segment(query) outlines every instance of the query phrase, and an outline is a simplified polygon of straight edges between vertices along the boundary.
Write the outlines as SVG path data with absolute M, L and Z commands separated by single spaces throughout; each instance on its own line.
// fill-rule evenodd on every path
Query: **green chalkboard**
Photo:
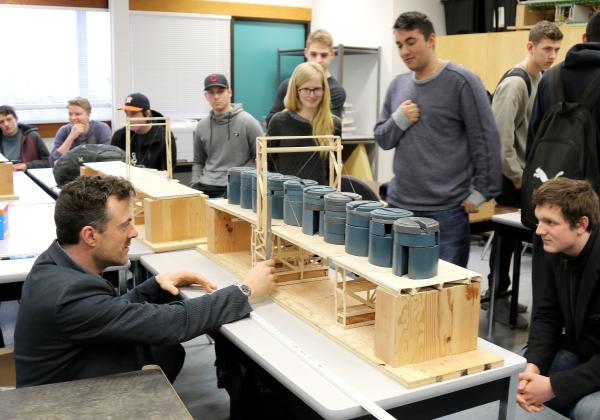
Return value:
M 271 107 L 277 86 L 277 49 L 303 49 L 306 37 L 304 24 L 294 23 L 279 23 L 263 21 L 234 20 L 233 43 L 233 94 L 235 103 L 243 103 L 244 109 L 260 121 L 268 112 Z M 295 66 L 303 61 L 303 57 L 282 57 L 282 79 L 289 77 Z

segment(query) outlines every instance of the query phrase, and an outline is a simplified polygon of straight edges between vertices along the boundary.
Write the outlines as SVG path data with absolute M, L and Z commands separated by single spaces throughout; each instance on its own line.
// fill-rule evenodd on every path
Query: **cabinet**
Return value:
M 505 32 L 442 36 L 437 37 L 436 46 L 437 55 L 441 58 L 448 59 L 455 63 L 463 65 L 480 77 L 486 89 L 492 93 L 495 89 L 497 84 L 504 72 L 525 58 L 527 54 L 526 46 L 528 39 L 529 31 L 513 31 Z M 585 31 L 585 25 L 560 25 L 561 30 L 564 36 L 556 63 L 563 61 L 567 51 L 574 45 L 581 42 L 582 35 Z
M 353 124 L 353 129 L 344 133 L 342 139 L 344 146 L 344 159 L 354 152 L 358 145 L 363 145 L 368 157 L 372 174 L 377 172 L 377 148 L 374 141 L 373 129 L 378 117 L 380 109 L 381 57 L 381 47 L 372 48 L 347 46 L 340 44 L 334 47 L 336 58 L 330 66 L 329 71 L 344 88 L 347 96 L 345 109 L 346 127 L 352 118 Z M 301 57 L 305 54 L 303 49 L 293 49 L 291 50 L 278 50 L 277 68 L 278 84 L 290 75 L 282 75 L 282 60 L 286 57 Z

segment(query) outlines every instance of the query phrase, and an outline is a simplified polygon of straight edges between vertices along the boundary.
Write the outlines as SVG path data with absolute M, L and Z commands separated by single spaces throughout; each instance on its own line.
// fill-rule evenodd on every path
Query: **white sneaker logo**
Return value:
M 543 183 L 547 182 L 549 179 L 547 175 L 544 170 L 538 167 L 535 171 L 533 177 L 538 178 Z M 552 178 L 555 179 L 563 175 L 564 175 L 564 171 L 560 171 Z

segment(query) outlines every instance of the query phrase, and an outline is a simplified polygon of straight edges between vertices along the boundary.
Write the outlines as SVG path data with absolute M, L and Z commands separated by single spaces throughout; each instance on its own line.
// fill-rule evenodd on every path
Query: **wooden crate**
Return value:
M 13 167 L 12 163 L 8 162 L 0 162 L 0 200 L 13 200 L 18 197 L 14 194 L 13 171 Z
M 516 9 L 515 28 L 528 28 L 543 20 L 547 20 L 553 22 L 555 19 L 555 7 L 533 7 L 523 4 L 518 4 Z

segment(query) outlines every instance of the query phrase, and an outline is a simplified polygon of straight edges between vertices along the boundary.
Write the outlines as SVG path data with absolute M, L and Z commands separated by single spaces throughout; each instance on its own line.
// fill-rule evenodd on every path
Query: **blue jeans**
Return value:
M 554 399 L 546 402 L 545 405 L 562 414 L 574 420 L 600 419 L 600 391 L 586 395 L 574 404 L 574 406 L 566 407 L 559 407 Z M 548 376 L 566 370 L 573 369 L 579 365 L 579 359 L 577 355 L 566 350 L 560 350 L 556 355 L 548 371 Z
M 413 211 L 414 216 L 431 218 L 439 222 L 440 226 L 440 259 L 466 268 L 468 261 L 470 250 L 470 228 L 467 214 L 462 207 L 457 207 L 446 210 L 432 211 Z M 389 205 L 391 208 L 396 206 Z

